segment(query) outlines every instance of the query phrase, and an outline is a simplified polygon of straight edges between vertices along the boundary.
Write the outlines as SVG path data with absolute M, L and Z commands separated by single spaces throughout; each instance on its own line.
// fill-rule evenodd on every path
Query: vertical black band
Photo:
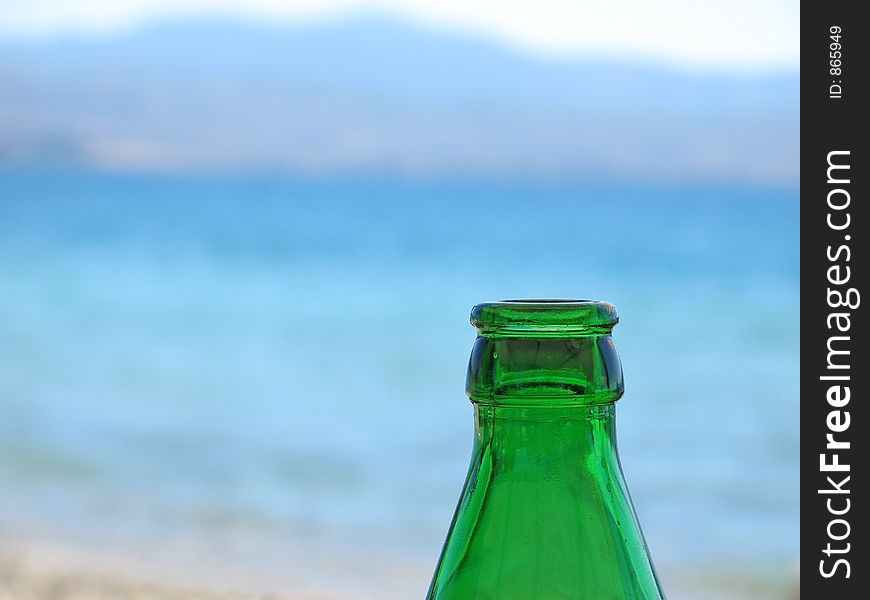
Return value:
M 801 23 L 801 271 L 802 283 L 801 410 L 801 505 L 801 584 L 805 599 L 865 599 L 870 588 L 870 571 L 866 546 L 870 541 L 866 529 L 867 493 L 870 477 L 865 467 L 870 441 L 866 404 L 870 401 L 870 354 L 866 351 L 868 334 L 864 291 L 868 264 L 865 238 L 870 236 L 867 178 L 866 124 L 870 107 L 866 93 L 868 24 L 857 17 L 860 3 L 817 1 L 803 4 Z

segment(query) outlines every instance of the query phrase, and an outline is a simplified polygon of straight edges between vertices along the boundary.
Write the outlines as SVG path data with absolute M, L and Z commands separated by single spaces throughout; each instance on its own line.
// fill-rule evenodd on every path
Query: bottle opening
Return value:
M 592 300 L 556 299 L 514 299 L 478 304 L 472 309 L 471 322 L 483 335 L 504 333 L 519 335 L 523 333 L 578 334 L 588 333 L 592 334 L 608 332 L 618 321 L 618 315 L 615 307 L 608 302 Z

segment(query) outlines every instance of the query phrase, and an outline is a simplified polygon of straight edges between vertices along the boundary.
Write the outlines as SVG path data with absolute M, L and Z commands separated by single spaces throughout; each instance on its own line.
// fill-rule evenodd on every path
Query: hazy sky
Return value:
M 184 15 L 235 14 L 290 22 L 368 10 L 411 18 L 429 24 L 493 36 L 530 50 L 545 53 L 614 56 L 647 59 L 703 68 L 762 69 L 797 66 L 799 50 L 799 0 L 362 0 L 0 0 L 0 32 L 12 35 L 66 31 L 112 32 L 149 19 Z

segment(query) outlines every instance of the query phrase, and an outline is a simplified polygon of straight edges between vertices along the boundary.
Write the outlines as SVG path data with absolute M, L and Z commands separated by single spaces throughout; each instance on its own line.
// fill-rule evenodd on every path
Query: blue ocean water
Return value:
M 618 405 L 621 456 L 641 521 L 660 569 L 707 569 L 719 566 L 783 569 L 798 556 L 799 203 L 797 190 L 723 186 L 501 182 L 424 183 L 385 179 L 296 180 L 279 177 L 163 177 L 60 172 L 2 172 L 0 176 L 0 531 L 40 531 L 129 546 L 153 539 L 194 538 L 241 530 L 250 538 L 270 541 L 278 559 L 328 539 L 362 556 L 371 548 L 398 554 L 430 570 L 440 548 L 470 456 L 472 413 L 463 391 L 466 363 L 474 336 L 467 313 L 478 301 L 516 297 L 592 297 L 616 303 L 622 317 L 614 337 L 623 359 L 627 392 Z

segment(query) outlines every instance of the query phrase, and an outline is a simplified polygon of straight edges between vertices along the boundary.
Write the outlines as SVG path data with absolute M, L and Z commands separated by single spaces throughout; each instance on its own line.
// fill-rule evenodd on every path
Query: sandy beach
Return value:
M 5 557 L 0 560 L 0 600 L 232 600 L 341 600 L 335 595 L 311 595 L 263 594 L 247 592 L 243 590 L 220 591 L 175 584 L 156 583 L 128 575 L 100 574 L 77 571 L 56 566 L 41 565 Z M 675 591 L 676 598 L 691 598 L 690 593 L 702 593 L 704 598 L 712 600 L 730 600 L 760 598 L 790 598 L 787 594 L 777 593 L 768 586 L 748 581 L 740 585 L 740 590 L 711 589 L 725 583 L 699 579 L 694 582 L 685 581 L 683 589 Z
M 274 600 L 354 600 L 399 599 L 423 595 L 430 574 L 428 565 L 412 565 L 400 560 L 367 560 L 342 553 L 324 556 L 311 547 L 307 561 L 302 557 L 306 552 L 280 554 L 269 561 L 264 552 L 254 565 L 240 556 L 234 559 L 225 555 L 217 559 L 198 541 L 181 551 L 176 543 L 168 540 L 164 546 L 112 547 L 43 536 L 26 537 L 8 531 L 0 532 L 0 600 Z
M 257 598 L 279 600 L 296 600 L 290 596 L 256 595 L 239 591 L 216 591 L 203 586 L 184 584 L 177 576 L 165 574 L 165 582 L 148 574 L 145 568 L 139 573 L 121 561 L 98 560 L 84 552 L 78 553 L 73 549 L 42 544 L 16 544 L 11 547 L 5 544 L 0 552 L 0 600 L 137 600 L 141 599 L 166 600 L 216 600 Z
M 186 571 L 144 561 L 135 564 L 132 554 L 98 555 L 86 549 L 60 544 L 19 540 L 13 544 L 0 544 L 0 600 L 362 600 L 374 600 L 377 596 L 352 590 L 355 569 L 336 568 L 335 581 L 347 578 L 350 586 L 343 589 L 338 585 L 313 588 L 301 577 L 295 585 L 290 573 L 255 579 L 229 565 L 193 565 Z M 794 600 L 789 588 L 797 589 L 786 577 L 767 577 L 745 573 L 666 572 L 661 574 L 670 600 L 769 600 Z M 403 590 L 385 587 L 383 598 L 422 597 L 425 583 L 418 592 L 407 580 Z M 370 582 L 365 588 L 370 592 L 378 588 Z
M 135 577 L 77 572 L 67 569 L 48 567 L 5 558 L 0 561 L 0 600 L 244 600 L 339 600 L 337 596 L 269 594 L 250 593 L 242 590 L 228 591 L 217 591 L 176 584 L 160 584 L 136 579 Z M 701 592 L 704 598 L 712 600 L 730 600 L 759 598 L 788 599 L 795 597 L 782 592 L 777 593 L 768 586 L 750 582 L 740 585 L 741 590 L 710 589 L 725 583 L 699 580 L 693 583 L 685 582 L 686 588 L 676 591 L 676 598 L 690 598 L 691 593 Z
M 59 570 L 44 569 L 20 562 L 4 560 L 0 564 L 0 599 L 5 600 L 124 600 L 131 599 L 178 600 L 222 600 L 232 598 L 285 598 L 277 596 L 254 596 L 242 594 L 222 593 L 179 587 L 171 587 L 127 580 L 109 576 L 98 576 Z

